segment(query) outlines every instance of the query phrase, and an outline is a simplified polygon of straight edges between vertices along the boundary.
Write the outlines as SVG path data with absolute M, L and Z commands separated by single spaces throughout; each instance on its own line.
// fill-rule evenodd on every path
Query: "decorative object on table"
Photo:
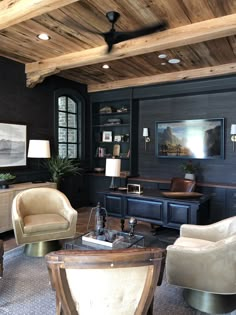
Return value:
M 145 148 L 145 152 L 147 148 L 147 143 L 150 142 L 149 132 L 148 128 L 143 128 L 143 133 Z
M 56 183 L 59 185 L 61 181 L 65 176 L 70 175 L 76 175 L 80 174 L 79 161 L 75 161 L 67 158 L 63 158 L 59 156 L 55 156 L 50 159 L 47 160 L 46 164 L 52 177 L 52 181 Z
M 161 192 L 161 193 L 164 197 L 181 199 L 195 198 L 199 198 L 203 196 L 203 194 L 196 192 Z
M 109 188 L 110 190 L 114 190 L 117 189 L 117 186 L 115 186 L 115 177 L 120 177 L 121 161 L 120 159 L 111 158 L 107 158 L 109 159 L 106 159 L 106 165 L 105 176 L 109 176 L 112 177 L 111 183 Z
M 137 224 L 137 219 L 135 217 L 131 217 L 129 220 L 129 225 L 130 229 L 129 236 L 132 237 L 134 236 L 134 231 L 135 227 Z
M 236 124 L 232 124 L 231 127 L 231 133 L 230 131 L 231 136 L 231 140 L 233 143 L 233 152 L 235 152 L 235 148 L 236 136 Z
M 0 167 L 7 167 L 26 166 L 26 149 L 27 139 L 26 132 L 27 128 L 26 125 L 16 124 L 0 123 L 0 132 L 1 136 L 0 143 L 0 152 L 1 158 L 0 163 Z
M 16 176 L 9 173 L 0 173 L 0 189 L 5 189 L 9 188 L 9 184 L 11 184 L 16 177 Z
M 113 147 L 113 156 L 115 157 L 119 157 L 120 155 L 120 145 L 119 144 L 115 144 Z
M 105 246 L 112 247 L 116 245 L 118 243 L 116 242 L 122 241 L 123 237 L 124 236 L 120 236 L 118 232 L 116 231 L 104 229 L 103 234 L 101 235 L 97 235 L 96 231 L 92 231 L 82 236 L 82 243 L 84 244 L 93 243 Z
M 103 131 L 102 137 L 102 141 L 105 142 L 112 142 L 112 131 Z
M 89 230 L 90 224 L 92 217 L 93 213 L 95 213 L 94 218 L 95 224 L 94 229 L 97 237 L 98 236 L 103 236 L 104 234 L 104 230 L 106 222 L 107 212 L 105 208 L 101 207 L 101 206 L 100 202 L 98 202 L 96 207 L 91 209 L 89 218 L 87 226 L 87 230 Z M 103 237 L 100 238 L 103 239 Z
M 182 169 L 185 173 L 185 179 L 195 180 L 196 174 L 196 172 L 200 170 L 200 166 L 199 163 L 194 165 L 192 161 L 193 160 L 188 160 L 188 161 L 182 164 L 181 167 Z
M 143 189 L 142 185 L 138 184 L 128 184 L 127 187 L 127 193 L 143 194 L 141 193 L 143 193 Z

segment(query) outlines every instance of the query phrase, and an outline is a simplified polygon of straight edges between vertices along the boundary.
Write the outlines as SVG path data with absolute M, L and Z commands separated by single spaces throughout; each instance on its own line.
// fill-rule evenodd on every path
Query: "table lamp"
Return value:
M 121 161 L 120 159 L 111 158 L 107 158 L 109 159 L 106 159 L 106 165 L 105 176 L 109 176 L 112 177 L 111 183 L 109 189 L 114 190 L 118 187 L 115 186 L 114 180 L 115 182 L 115 177 L 120 177 Z
M 49 140 L 31 140 L 29 141 L 28 156 L 30 158 L 49 158 L 51 157 L 50 153 L 50 149 Z
M 40 158 L 50 158 L 51 156 L 50 151 L 50 147 L 49 140 L 31 140 L 29 141 L 28 154 L 28 158 L 37 158 L 38 160 L 38 170 L 40 167 Z M 40 181 L 36 181 L 38 182 L 42 182 L 41 179 Z

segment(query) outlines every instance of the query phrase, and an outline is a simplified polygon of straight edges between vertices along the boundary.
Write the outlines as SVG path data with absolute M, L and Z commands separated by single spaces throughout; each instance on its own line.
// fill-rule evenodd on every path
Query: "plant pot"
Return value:
M 185 179 L 194 180 L 195 180 L 195 174 L 190 173 L 186 173 L 185 175 Z

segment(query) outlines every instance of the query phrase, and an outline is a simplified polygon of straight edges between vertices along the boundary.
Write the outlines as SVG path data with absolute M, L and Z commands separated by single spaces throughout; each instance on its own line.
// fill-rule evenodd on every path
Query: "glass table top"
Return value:
M 114 241 L 110 242 L 106 240 L 103 240 L 104 237 L 98 237 L 102 239 L 97 242 L 97 237 L 95 231 L 91 231 L 82 235 L 78 236 L 78 237 L 73 239 L 69 239 L 65 242 L 64 247 L 66 249 L 72 249 L 91 250 L 95 250 L 104 249 L 108 250 L 117 249 L 123 249 L 133 247 L 144 247 L 144 236 L 135 234 L 131 237 L 129 233 L 113 230 L 106 230 L 104 234 L 111 236 Z

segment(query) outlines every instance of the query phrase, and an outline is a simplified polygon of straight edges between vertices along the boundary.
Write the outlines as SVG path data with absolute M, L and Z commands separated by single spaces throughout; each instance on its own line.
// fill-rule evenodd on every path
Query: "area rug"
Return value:
M 55 294 L 51 289 L 45 259 L 41 258 L 28 257 L 23 254 L 23 246 L 4 253 L 4 275 L 2 279 L 0 279 L 0 315 L 19 315 L 56 315 Z M 169 285 L 164 280 L 161 286 L 156 288 L 154 307 L 154 315 L 196 315 L 203 314 L 192 309 L 185 303 L 182 297 L 182 290 L 177 287 Z

